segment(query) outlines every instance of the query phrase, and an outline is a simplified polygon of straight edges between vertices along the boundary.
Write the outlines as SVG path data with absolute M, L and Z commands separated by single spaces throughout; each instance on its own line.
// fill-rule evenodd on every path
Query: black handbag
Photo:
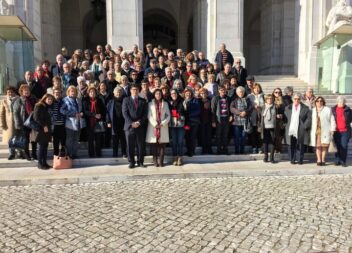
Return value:
M 101 121 L 97 121 L 99 122 L 96 122 L 94 129 L 94 132 L 97 133 L 104 133 L 106 131 L 105 122 Z
M 24 150 L 26 147 L 26 139 L 24 135 L 15 135 L 10 139 L 8 144 L 10 149 L 11 148 L 20 150 Z
M 33 111 L 29 116 L 24 123 L 24 126 L 31 129 L 36 131 L 40 131 L 42 127 L 33 119 Z

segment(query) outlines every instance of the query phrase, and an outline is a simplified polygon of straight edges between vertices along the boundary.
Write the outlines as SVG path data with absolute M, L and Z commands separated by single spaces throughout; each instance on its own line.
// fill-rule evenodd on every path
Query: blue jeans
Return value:
M 247 134 L 246 133 L 244 130 L 244 126 L 233 125 L 232 127 L 234 136 L 234 139 L 235 153 L 244 153 L 244 151 L 246 139 Z
M 346 163 L 347 157 L 348 146 L 349 138 L 348 132 L 335 132 L 334 135 L 334 140 L 336 145 L 337 151 L 335 154 L 335 156 L 336 162 L 345 163 Z
M 173 156 L 183 156 L 183 146 L 185 131 L 183 127 L 170 127 L 170 131 L 172 139 L 172 148 Z

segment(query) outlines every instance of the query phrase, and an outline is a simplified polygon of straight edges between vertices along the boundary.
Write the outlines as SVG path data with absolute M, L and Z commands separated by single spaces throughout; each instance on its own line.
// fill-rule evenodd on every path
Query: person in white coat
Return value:
M 316 151 L 317 163 L 318 166 L 325 166 L 325 161 L 328 150 L 329 145 L 332 139 L 333 134 L 336 129 L 336 122 L 332 113 L 331 108 L 325 106 L 326 104 L 325 99 L 319 96 L 315 101 L 315 108 L 312 109 L 312 124 L 310 136 L 310 146 L 316 147 Z
M 159 88 L 154 91 L 154 98 L 148 105 L 148 125 L 146 138 L 146 142 L 151 144 L 153 154 L 153 158 L 154 166 L 159 167 L 163 167 L 164 165 L 165 148 L 167 143 L 169 143 L 169 129 L 168 125 L 170 120 L 170 113 L 168 104 L 163 98 L 162 92 Z

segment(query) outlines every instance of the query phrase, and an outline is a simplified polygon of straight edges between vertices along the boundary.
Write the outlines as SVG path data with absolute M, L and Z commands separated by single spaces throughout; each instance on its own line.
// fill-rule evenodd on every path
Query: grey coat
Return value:
M 302 144 L 309 145 L 310 134 L 310 130 L 312 122 L 312 116 L 311 111 L 307 106 L 302 103 L 301 102 L 301 106 L 299 118 L 298 137 L 298 143 L 296 144 Z M 289 146 L 290 144 L 289 127 L 290 127 L 292 111 L 293 104 L 289 104 L 285 109 L 285 121 L 287 122 L 285 130 L 285 134 L 286 142 Z

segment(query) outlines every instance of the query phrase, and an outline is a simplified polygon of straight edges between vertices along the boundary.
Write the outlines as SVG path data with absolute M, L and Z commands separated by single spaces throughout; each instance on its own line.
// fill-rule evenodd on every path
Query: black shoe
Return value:
M 337 166 L 341 165 L 341 162 L 335 162 L 335 166 Z
M 32 155 L 32 160 L 38 160 L 37 155 Z
M 135 165 L 130 163 L 128 167 L 130 169 L 136 168 L 135 167 Z
M 267 163 L 268 162 L 268 158 L 264 158 L 263 161 L 263 162 Z
M 317 166 L 322 166 L 322 163 L 321 162 L 317 162 Z
M 43 170 L 48 170 L 49 168 L 44 165 L 38 165 L 37 168 Z
M 299 165 L 303 165 L 303 161 L 299 161 L 298 163 Z
M 46 163 L 45 165 L 44 163 L 44 167 L 47 167 L 49 169 L 53 167 L 51 166 L 50 165 Z
M 297 163 L 294 161 L 290 161 L 290 163 L 294 165 L 295 164 Z
M 349 166 L 345 163 L 341 163 L 342 167 L 347 167 Z
M 326 166 L 326 162 L 321 162 L 321 166 Z
M 270 161 L 272 164 L 276 164 L 277 162 L 277 161 L 273 159 Z
M 11 154 L 13 155 L 9 155 L 8 160 L 14 160 L 15 159 L 15 155 Z
M 123 154 L 123 158 L 127 158 L 127 155 L 125 154 Z
M 144 163 L 138 163 L 138 167 L 144 168 L 148 167 L 144 165 Z

